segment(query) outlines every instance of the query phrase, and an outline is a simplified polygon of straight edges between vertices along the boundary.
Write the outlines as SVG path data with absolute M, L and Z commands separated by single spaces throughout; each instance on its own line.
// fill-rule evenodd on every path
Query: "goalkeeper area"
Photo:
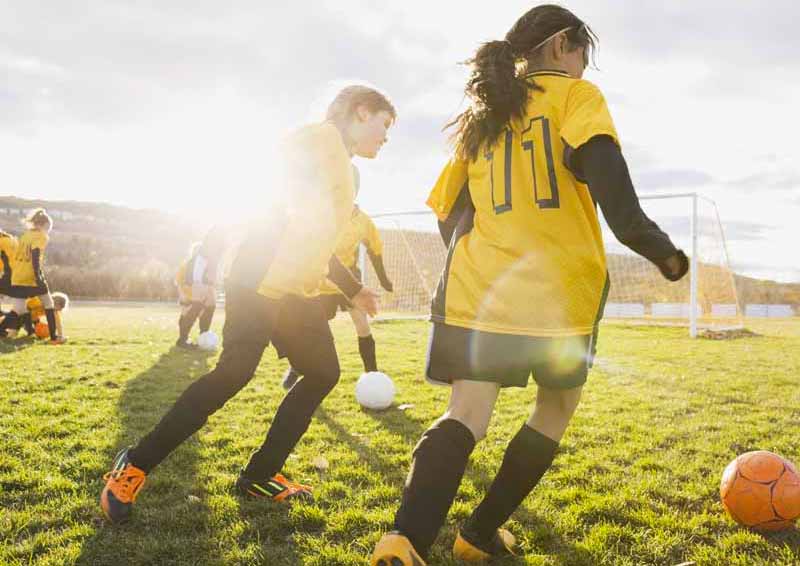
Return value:
M 625 324 L 685 326 L 693 337 L 707 330 L 716 332 L 742 329 L 744 313 L 738 299 L 723 227 L 715 202 L 692 193 L 640 196 L 641 205 L 650 218 L 654 220 L 690 258 L 691 266 L 690 275 L 677 283 L 666 281 L 655 266 L 620 244 L 602 220 L 611 287 L 604 314 L 604 320 Z M 435 216 L 426 210 L 372 215 L 385 244 L 384 262 L 394 284 L 394 293 L 382 297 L 382 317 L 387 318 L 425 317 L 429 315 L 431 299 L 446 261 L 447 251 L 438 232 Z M 362 252 L 361 265 L 365 283 L 375 289 L 379 286 L 375 273 Z

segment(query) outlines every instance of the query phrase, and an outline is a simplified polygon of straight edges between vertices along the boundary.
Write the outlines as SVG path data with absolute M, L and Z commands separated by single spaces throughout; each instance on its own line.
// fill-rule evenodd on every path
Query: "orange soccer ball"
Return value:
M 734 520 L 743 525 L 758 531 L 776 531 L 791 527 L 800 514 L 800 476 L 792 463 L 776 454 L 768 451 L 755 451 L 742 454 L 733 460 L 724 470 L 720 487 L 720 493 L 722 504 Z
M 34 327 L 34 331 L 36 336 L 40 339 L 45 339 L 49 337 L 49 328 L 47 322 L 37 322 Z

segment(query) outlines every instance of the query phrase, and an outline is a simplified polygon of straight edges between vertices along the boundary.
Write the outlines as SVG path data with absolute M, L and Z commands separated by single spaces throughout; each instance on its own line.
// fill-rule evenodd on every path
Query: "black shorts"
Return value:
M 26 299 L 48 294 L 49 293 L 49 289 L 46 283 L 40 286 L 19 286 L 9 285 L 5 290 L 3 294 L 13 298 L 22 299 Z
M 335 294 L 323 294 L 308 300 L 316 300 L 321 306 L 328 320 L 331 320 L 335 318 L 338 311 L 346 312 L 352 308 L 352 304 L 347 297 L 340 293 Z
M 426 378 L 434 384 L 449 384 L 458 379 L 495 382 L 504 387 L 526 387 L 531 374 L 539 386 L 554 389 L 571 389 L 585 384 L 596 350 L 596 335 L 565 337 L 536 337 L 485 332 L 434 322 L 431 333 L 426 364 Z

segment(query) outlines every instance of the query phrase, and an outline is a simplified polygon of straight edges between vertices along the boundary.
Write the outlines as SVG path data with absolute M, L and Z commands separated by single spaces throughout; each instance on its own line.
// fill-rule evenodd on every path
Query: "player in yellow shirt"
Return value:
M 368 255 L 382 287 L 389 292 L 393 292 L 393 286 L 386 273 L 382 257 L 383 245 L 378 229 L 368 215 L 355 205 L 349 224 L 340 238 L 335 254 L 344 267 L 350 271 L 357 280 L 362 280 L 358 264 L 359 249 L 362 242 L 366 247 Z M 320 295 L 316 298 L 321 304 L 329 321 L 334 318 L 338 310 L 349 312 L 357 333 L 359 352 L 366 372 L 378 371 L 375 342 L 366 313 L 354 307 L 348 298 L 330 281 L 326 280 L 320 290 Z M 282 384 L 285 389 L 290 389 L 302 375 L 290 365 L 283 376 Z
M 40 208 L 31 212 L 26 219 L 27 230 L 19 238 L 11 265 L 11 279 L 7 294 L 11 299 L 11 312 L 8 316 L 7 333 L 8 337 L 15 337 L 20 327 L 20 316 L 27 312 L 26 302 L 29 298 L 38 297 L 43 305 L 48 323 L 51 344 L 60 344 L 64 342 L 63 336 L 58 335 L 53 300 L 44 273 L 45 251 L 49 241 L 49 233 L 52 228 L 52 220 L 44 209 Z
M 199 329 L 201 334 L 209 330 L 215 313 L 217 285 L 221 259 L 226 245 L 226 238 L 218 228 L 209 232 L 203 240 L 194 244 L 188 258 L 181 262 L 176 276 L 181 312 L 179 320 L 179 337 L 175 345 L 181 348 L 192 348 L 197 346 L 189 341 L 189 334 L 195 322 L 199 319 Z
M 17 241 L 14 236 L 0 229 L 0 316 L 4 316 L 2 309 L 6 295 L 11 284 L 11 262 L 16 253 Z
M 596 209 L 598 203 L 618 239 L 657 265 L 667 279 L 678 280 L 688 271 L 688 260 L 639 206 L 608 108 L 598 88 L 581 78 L 595 44 L 595 35 L 577 16 L 560 6 L 540 5 L 523 14 L 503 39 L 482 44 L 472 60 L 473 70 L 465 90 L 473 105 L 453 122 L 455 154 L 434 187 L 429 202 L 439 216 L 442 235 L 450 251 L 432 306 L 432 328 L 426 372 L 430 381 L 452 385 L 448 410 L 422 437 L 414 450 L 412 466 L 395 519 L 394 530 L 379 541 L 372 556 L 372 566 L 422 566 L 452 503 L 475 443 L 484 437 L 501 387 L 525 387 L 532 373 L 538 388 L 533 413 L 510 441 L 501 466 L 484 499 L 460 529 L 453 550 L 456 559 L 478 562 L 513 552 L 514 537 L 501 527 L 547 471 L 577 405 L 595 350 L 597 331 L 608 289 L 605 254 Z
M 358 283 L 333 255 L 338 237 L 346 228 L 354 206 L 354 183 L 351 160 L 353 155 L 375 159 L 397 114 L 387 97 L 371 87 L 352 85 L 342 89 L 328 107 L 327 120 L 297 129 L 286 141 L 283 159 L 286 168 L 285 181 L 275 190 L 288 197 L 283 206 L 269 210 L 254 224 L 237 251 L 226 285 L 226 318 L 223 330 L 223 348 L 216 367 L 189 386 L 153 430 L 132 447 L 121 450 L 115 459 L 100 498 L 103 511 L 112 522 L 126 521 L 147 474 L 251 380 L 266 347 L 271 343 L 305 376 L 286 395 L 273 418 L 263 445 L 253 454 L 237 480 L 238 489 L 245 495 L 279 501 L 310 497 L 311 488 L 291 481 L 280 473 L 289 455 L 307 429 L 318 406 L 338 382 L 340 372 L 334 341 L 325 314 L 316 301 L 307 300 L 318 294 L 321 283 L 329 276 L 359 310 L 375 315 L 377 294 Z

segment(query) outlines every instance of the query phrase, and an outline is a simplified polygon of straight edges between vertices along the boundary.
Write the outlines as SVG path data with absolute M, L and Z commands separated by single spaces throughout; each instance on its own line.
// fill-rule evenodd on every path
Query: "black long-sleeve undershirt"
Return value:
M 329 269 L 328 278 L 349 298 L 353 298 L 364 287 L 339 260 L 335 255 L 332 255 L 329 261 Z
M 386 272 L 382 257 L 380 254 L 375 254 L 370 250 L 366 250 L 382 288 L 388 292 L 393 292 L 393 285 Z
M 565 164 L 580 179 L 586 182 L 593 199 L 600 207 L 609 226 L 618 240 L 633 251 L 655 264 L 666 278 L 675 281 L 683 277 L 689 269 L 688 260 L 683 252 L 675 247 L 667 234 L 661 230 L 657 224 L 649 218 L 641 208 L 631 180 L 626 162 L 617 144 L 609 136 L 597 136 L 572 153 L 566 152 Z M 666 260 L 676 255 L 681 263 L 681 268 L 678 273 L 674 273 L 666 266 Z
M 42 287 L 46 286 L 46 282 L 42 271 L 41 258 L 41 249 L 36 248 L 31 251 L 31 259 L 37 287 Z

